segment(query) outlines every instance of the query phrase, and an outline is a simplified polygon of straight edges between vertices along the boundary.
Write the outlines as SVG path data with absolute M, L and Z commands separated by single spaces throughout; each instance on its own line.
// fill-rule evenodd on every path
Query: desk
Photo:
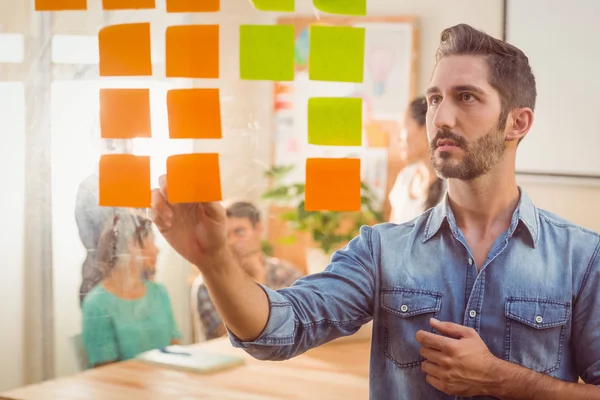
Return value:
M 145 364 L 135 361 L 128 361 L 97 368 L 70 376 L 17 389 L 0 395 L 13 399 L 34 400 L 56 399 L 67 400 L 85 399 L 120 400 L 140 399 L 191 400 L 234 400 L 273 400 L 277 399 L 312 400 L 342 399 L 347 400 L 368 400 L 368 378 L 370 343 L 368 339 L 333 342 L 314 349 L 293 359 L 282 362 L 257 361 L 241 350 L 232 347 L 226 337 L 194 346 L 210 351 L 244 356 L 247 360 L 245 365 L 225 371 L 205 375 L 183 372 Z

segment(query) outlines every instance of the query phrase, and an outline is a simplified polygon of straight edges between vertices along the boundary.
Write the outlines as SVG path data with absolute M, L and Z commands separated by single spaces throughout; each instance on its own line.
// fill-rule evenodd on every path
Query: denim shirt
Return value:
M 535 207 L 522 190 L 519 204 L 513 215 L 510 226 L 494 243 L 479 273 L 464 236 L 459 228 L 446 199 L 414 220 L 401 225 L 385 224 L 361 228 L 360 234 L 334 255 L 325 271 L 298 280 L 292 287 L 276 291 L 263 287 L 270 301 L 270 315 L 265 329 L 254 342 L 242 342 L 230 333 L 232 344 L 243 349 L 256 358 L 270 360 L 288 359 L 338 337 L 355 333 L 362 325 L 373 319 L 370 370 L 370 399 L 456 399 L 461 397 L 448 396 L 429 385 L 421 368 L 420 344 L 414 338 L 418 330 L 433 331 L 428 321 L 431 317 L 464 325 L 475 329 L 496 357 L 568 382 L 577 382 L 579 376 L 587 383 L 600 386 L 600 236 Z

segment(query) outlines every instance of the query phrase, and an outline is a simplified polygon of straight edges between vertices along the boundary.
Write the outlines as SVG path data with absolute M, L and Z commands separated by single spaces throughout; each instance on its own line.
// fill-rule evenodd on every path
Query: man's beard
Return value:
M 500 122 L 482 137 L 472 142 L 467 141 L 465 138 L 448 130 L 438 130 L 435 136 L 430 142 L 429 149 L 432 165 L 439 176 L 444 179 L 458 179 L 464 181 L 471 181 L 489 172 L 501 159 L 505 151 L 505 144 L 502 123 Z M 465 154 L 462 162 L 455 164 L 451 162 L 452 153 L 443 151 L 439 153 L 439 158 L 436 157 L 437 142 L 441 139 L 448 139 L 453 141 L 457 147 L 461 148 Z

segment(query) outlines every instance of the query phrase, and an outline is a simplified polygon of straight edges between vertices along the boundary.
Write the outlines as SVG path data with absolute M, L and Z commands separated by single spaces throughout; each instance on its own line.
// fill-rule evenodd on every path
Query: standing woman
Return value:
M 143 216 L 128 212 L 121 212 L 115 215 L 113 222 L 103 233 L 100 239 L 98 249 L 98 266 L 102 271 L 103 280 L 90 291 L 83 301 L 83 342 L 90 367 L 133 358 L 143 352 L 178 343 L 181 336 L 175 321 L 169 296 L 164 286 L 144 278 L 144 275 L 152 275 L 155 268 L 158 250 L 155 244 L 151 221 Z
M 431 164 L 429 152 L 429 147 L 425 122 L 428 106 L 425 97 L 418 97 L 411 102 L 405 114 L 402 130 L 400 136 L 400 157 L 409 163 L 399 173 L 388 197 L 391 207 L 390 222 L 400 224 L 410 221 L 438 203 L 443 197 L 445 193 L 445 182 L 437 176 Z

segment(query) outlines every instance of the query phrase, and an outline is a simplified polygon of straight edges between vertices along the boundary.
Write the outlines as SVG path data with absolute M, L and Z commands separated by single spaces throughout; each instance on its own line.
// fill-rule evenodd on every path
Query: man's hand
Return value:
M 416 333 L 415 338 L 422 346 L 420 353 L 427 360 L 422 363 L 422 370 L 427 373 L 426 381 L 437 389 L 449 395 L 468 397 L 482 395 L 486 395 L 488 386 L 494 381 L 497 367 L 500 360 L 491 354 L 486 345 L 474 329 L 448 322 L 441 322 L 432 318 L 430 325 L 444 336 L 420 330 Z
M 167 179 L 162 175 L 159 180 L 160 189 L 154 189 L 152 193 L 152 218 L 159 230 L 168 242 L 176 251 L 190 262 L 201 269 L 216 267 L 223 255 L 228 253 L 226 242 L 226 214 L 224 208 L 218 203 L 169 204 L 168 197 Z

